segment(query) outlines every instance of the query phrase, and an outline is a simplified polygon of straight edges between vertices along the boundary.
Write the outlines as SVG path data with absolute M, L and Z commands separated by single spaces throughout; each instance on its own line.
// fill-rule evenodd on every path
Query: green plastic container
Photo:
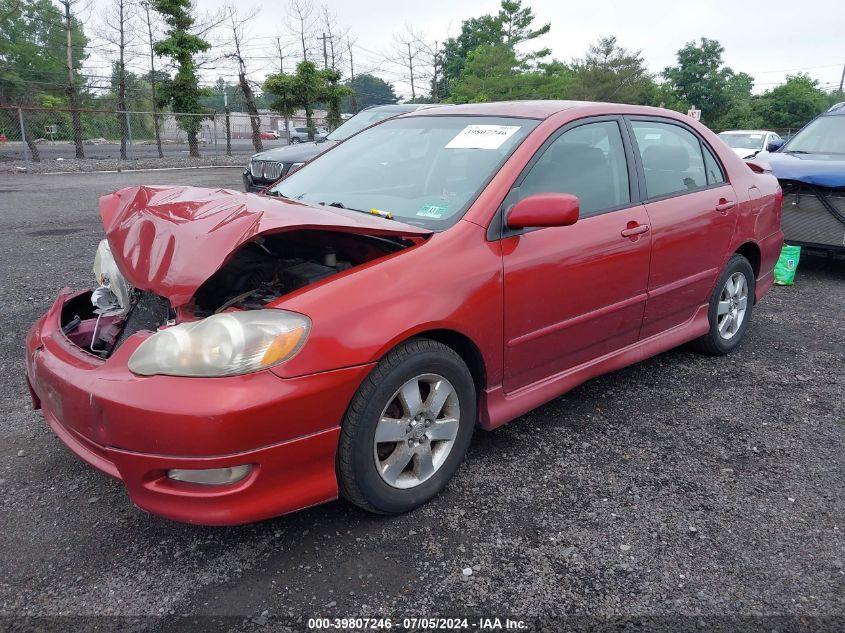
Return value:
M 774 283 L 777 285 L 794 285 L 794 281 L 800 257 L 801 246 L 784 245 L 781 253 L 774 269 Z

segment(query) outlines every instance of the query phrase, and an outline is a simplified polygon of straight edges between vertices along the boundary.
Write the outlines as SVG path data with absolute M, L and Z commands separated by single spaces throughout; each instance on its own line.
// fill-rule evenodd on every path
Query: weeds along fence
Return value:
M 27 171 L 34 164 L 49 162 L 111 160 L 133 162 L 127 168 L 193 160 L 187 129 L 195 132 L 196 144 L 194 149 L 201 159 L 225 159 L 232 156 L 231 164 L 245 163 L 256 150 L 253 140 L 253 117 L 245 113 L 212 113 L 200 115 L 163 112 L 122 111 L 93 109 L 67 109 L 0 106 L 0 162 L 14 161 Z M 277 138 L 268 138 L 269 130 L 283 130 L 282 118 L 273 113 L 261 113 L 256 119 L 257 126 L 266 138 L 260 139 L 261 150 L 286 144 L 285 135 L 282 131 Z M 315 125 L 322 125 L 323 121 L 315 119 Z

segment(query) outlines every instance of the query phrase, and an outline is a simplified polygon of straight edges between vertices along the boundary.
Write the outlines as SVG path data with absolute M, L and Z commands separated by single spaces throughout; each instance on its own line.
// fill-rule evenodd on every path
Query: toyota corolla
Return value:
M 26 337 L 26 373 L 34 405 L 69 449 L 90 465 L 122 481 L 136 506 L 171 519 L 202 524 L 236 524 L 263 519 L 342 497 L 367 510 L 383 514 L 409 511 L 437 495 L 459 467 L 476 426 L 490 431 L 593 377 L 689 342 L 707 354 L 726 355 L 738 346 L 749 329 L 755 304 L 772 285 L 772 271 L 783 241 L 780 225 L 781 190 L 765 165 L 744 162 L 709 130 L 683 115 L 647 107 L 548 101 L 479 104 L 418 111 L 380 124 L 333 148 L 262 195 L 197 188 L 133 187 L 103 196 L 100 211 L 106 232 L 94 261 L 95 288 L 63 291 Z

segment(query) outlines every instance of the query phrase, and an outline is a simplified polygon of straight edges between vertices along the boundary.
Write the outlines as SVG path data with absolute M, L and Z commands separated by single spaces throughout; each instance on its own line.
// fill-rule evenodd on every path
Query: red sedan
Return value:
M 62 441 L 81 459 L 124 483 L 134 504 L 153 513 L 191 523 L 236 524 L 271 517 L 342 496 L 373 513 L 396 513 L 416 508 L 442 490 L 461 463 L 475 427 L 492 430 L 587 380 L 690 341 L 707 354 L 726 355 L 740 344 L 750 325 L 754 306 L 772 285 L 772 271 L 782 243 L 779 185 L 764 166 L 744 163 L 709 130 L 681 114 L 647 107 L 548 101 L 480 104 L 418 111 L 377 125 L 328 151 L 260 196 L 226 190 L 138 187 L 118 191 L 100 200 L 105 233 L 94 264 L 97 289 L 63 293 L 27 335 L 27 374 L 33 402 Z

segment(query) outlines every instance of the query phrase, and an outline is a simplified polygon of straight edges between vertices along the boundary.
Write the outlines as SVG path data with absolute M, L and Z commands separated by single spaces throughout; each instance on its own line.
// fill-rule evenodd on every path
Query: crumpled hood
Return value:
M 313 142 L 308 142 L 289 145 L 271 149 L 258 153 L 252 156 L 251 160 L 258 160 L 275 161 L 285 163 L 305 162 L 311 159 L 333 147 L 337 143 L 333 141 L 323 141 L 319 143 Z
M 767 153 L 760 152 L 755 159 L 765 161 L 770 165 L 774 175 L 780 180 L 789 180 L 798 181 L 813 185 L 832 188 L 845 187 L 845 156 L 832 154 L 793 154 L 781 152 Z
M 248 194 L 232 190 L 189 187 L 140 186 L 122 189 L 100 198 L 100 212 L 113 256 L 121 272 L 132 286 L 167 297 L 174 307 L 186 304 L 202 283 L 227 262 L 239 247 L 263 234 L 301 229 L 320 229 L 372 235 L 418 236 L 430 234 L 429 230 L 349 210 L 309 205 L 295 201 Z

